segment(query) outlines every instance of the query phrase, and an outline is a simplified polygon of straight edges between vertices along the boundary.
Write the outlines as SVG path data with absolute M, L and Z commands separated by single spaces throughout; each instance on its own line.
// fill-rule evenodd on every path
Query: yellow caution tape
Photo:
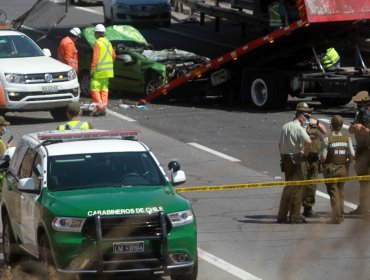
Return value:
M 177 192 L 195 192 L 206 191 L 229 190 L 235 190 L 253 188 L 278 187 L 276 186 L 302 186 L 310 184 L 318 184 L 331 183 L 351 181 L 361 181 L 370 180 L 370 175 L 366 175 L 362 176 L 353 176 L 334 178 L 325 178 L 310 180 L 285 181 L 263 182 L 258 183 L 238 184 L 227 185 L 207 186 L 193 186 L 177 188 L 176 189 Z

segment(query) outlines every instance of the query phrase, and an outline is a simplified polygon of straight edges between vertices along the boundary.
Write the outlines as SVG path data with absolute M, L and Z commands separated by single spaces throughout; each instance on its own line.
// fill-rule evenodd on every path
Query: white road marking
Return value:
M 330 124 L 330 120 L 322 118 L 319 118 L 318 120 L 325 123 Z M 349 125 L 343 124 L 343 128 L 346 129 L 350 128 L 349 127 Z
M 217 151 L 211 149 L 197 143 L 187 143 L 190 145 L 199 149 L 210 153 L 220 157 L 228 160 L 232 162 L 240 162 L 240 160 L 227 155 Z
M 229 263 L 199 248 L 198 249 L 198 254 L 200 258 L 215 266 L 216 266 L 229 273 L 239 278 L 239 279 L 248 280 L 261 280 L 261 279 Z
M 136 120 L 128 117 L 116 112 L 109 109 L 106 109 L 107 113 L 117 117 L 118 118 L 122 119 L 129 122 L 136 122 Z
M 74 7 L 77 9 L 88 12 L 97 14 L 102 15 L 103 15 L 103 13 L 99 11 L 94 10 L 89 8 L 79 7 Z
M 344 205 L 352 209 L 356 209 L 358 205 L 355 204 L 350 202 L 344 201 Z M 316 195 L 317 195 L 330 200 L 330 199 L 329 195 L 320 191 L 316 190 Z

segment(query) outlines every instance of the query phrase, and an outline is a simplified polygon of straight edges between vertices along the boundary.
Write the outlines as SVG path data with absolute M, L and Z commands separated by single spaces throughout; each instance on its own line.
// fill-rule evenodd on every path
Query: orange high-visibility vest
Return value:
M 68 36 L 66 36 L 66 37 L 62 39 L 59 45 L 58 52 L 58 60 L 73 67 L 76 71 L 77 73 L 78 69 L 78 52 L 72 39 Z

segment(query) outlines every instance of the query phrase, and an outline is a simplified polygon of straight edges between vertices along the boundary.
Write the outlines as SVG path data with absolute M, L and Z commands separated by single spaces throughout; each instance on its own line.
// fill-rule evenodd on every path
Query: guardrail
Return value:
M 215 18 L 215 30 L 217 33 L 220 29 L 220 19 L 226 19 L 231 20 L 237 22 L 241 24 L 241 36 L 245 37 L 246 26 L 251 26 L 255 29 L 260 29 L 264 31 L 268 29 L 269 22 L 268 19 L 267 14 L 261 13 L 259 9 L 256 9 L 256 2 L 252 0 L 237 0 L 227 1 L 230 3 L 230 7 L 224 7 L 219 5 L 221 1 L 217 0 L 214 1 L 214 5 L 207 4 L 204 0 L 174 0 L 173 4 L 175 8 L 182 12 L 182 5 L 188 6 L 192 13 L 197 12 L 200 14 L 200 24 L 204 26 L 205 15 L 210 16 Z M 244 7 L 249 9 L 247 11 L 243 11 Z

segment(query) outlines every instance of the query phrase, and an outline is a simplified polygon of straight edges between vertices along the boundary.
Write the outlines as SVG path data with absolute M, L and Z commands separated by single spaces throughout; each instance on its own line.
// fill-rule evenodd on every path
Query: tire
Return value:
M 250 81 L 249 85 L 250 95 L 250 99 L 251 103 L 255 108 L 260 109 L 269 109 L 273 107 L 275 103 L 278 99 L 278 85 L 273 76 L 268 74 L 258 74 L 253 76 Z
M 8 215 L 7 217 L 6 215 L 3 221 L 3 234 L 2 232 L 3 245 L 4 263 L 9 265 L 13 264 L 20 260 L 21 257 L 20 250 L 16 242 L 14 235 Z
M 195 261 L 192 273 L 184 274 L 172 274 L 171 276 L 171 280 L 195 280 L 197 279 L 198 269 L 198 256 Z
M 55 109 L 51 110 L 50 111 L 50 112 L 55 121 L 67 121 L 68 119 L 66 113 L 66 107 L 62 107 L 60 108 Z
M 163 79 L 158 73 L 151 71 L 146 74 L 145 79 L 144 93 L 145 97 L 163 84 Z
M 351 97 L 339 98 L 329 98 L 325 97 L 327 98 L 319 98 L 320 103 L 325 106 L 340 106 L 345 105 L 351 101 L 352 99 Z
M 80 93 L 82 97 L 86 97 L 90 98 L 91 96 L 90 89 L 91 79 L 90 74 L 88 71 L 84 70 L 80 75 Z

